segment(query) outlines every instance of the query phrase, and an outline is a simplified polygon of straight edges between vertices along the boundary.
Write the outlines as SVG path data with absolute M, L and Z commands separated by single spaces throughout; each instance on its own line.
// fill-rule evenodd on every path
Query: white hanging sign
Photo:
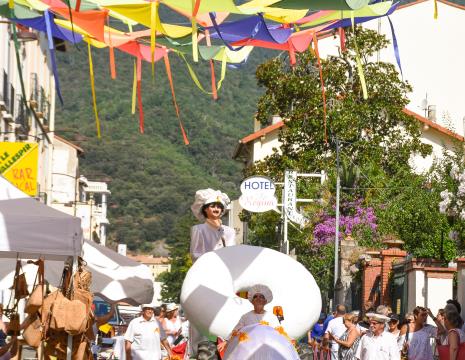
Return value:
M 293 171 L 285 170 L 285 178 L 284 191 L 285 189 L 284 198 L 284 206 L 286 213 L 287 218 L 291 221 L 298 224 L 302 227 L 306 224 L 309 220 L 297 211 L 296 205 L 297 195 L 297 189 L 296 185 L 297 179 L 297 172 Z
M 251 212 L 255 212 L 259 213 L 271 210 L 276 209 L 277 205 L 277 199 L 275 195 L 275 186 L 271 179 L 263 176 L 254 176 L 246 179 L 242 182 L 240 187 L 242 195 L 239 199 L 240 205 L 245 209 Z

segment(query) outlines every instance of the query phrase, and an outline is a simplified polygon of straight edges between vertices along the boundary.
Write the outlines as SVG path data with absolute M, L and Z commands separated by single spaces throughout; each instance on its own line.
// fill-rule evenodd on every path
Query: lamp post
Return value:
M 334 304 L 332 305 L 336 306 L 338 298 L 337 293 L 339 290 L 337 284 L 339 277 L 339 220 L 340 214 L 339 210 L 340 196 L 340 185 L 339 162 L 339 142 L 336 136 L 335 140 L 336 144 L 336 166 L 337 166 L 336 170 L 337 174 L 336 183 L 336 207 L 335 212 L 336 210 L 335 229 L 335 238 L 334 271 Z

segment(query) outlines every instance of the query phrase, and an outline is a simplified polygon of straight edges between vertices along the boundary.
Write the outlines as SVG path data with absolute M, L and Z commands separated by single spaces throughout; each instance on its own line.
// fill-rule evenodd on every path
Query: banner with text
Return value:
M 22 191 L 31 196 L 37 196 L 37 191 L 38 158 L 38 143 L 0 142 L 0 173 L 15 186 Z

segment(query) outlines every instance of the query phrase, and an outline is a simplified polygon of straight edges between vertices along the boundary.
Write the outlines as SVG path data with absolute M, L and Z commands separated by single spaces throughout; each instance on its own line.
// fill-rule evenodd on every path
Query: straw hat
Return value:
M 195 195 L 195 199 L 193 204 L 191 205 L 191 209 L 194 215 L 198 220 L 203 221 L 206 219 L 202 211 L 203 206 L 212 203 L 221 203 L 225 210 L 230 203 L 229 197 L 224 193 L 218 190 L 214 190 L 209 188 L 207 189 L 202 189 L 197 191 Z
M 167 303 L 166 312 L 170 312 L 175 310 L 178 309 L 178 305 L 174 303 L 169 303 L 168 305 Z
M 377 321 L 378 322 L 385 323 L 391 320 L 391 318 L 382 314 L 374 313 L 367 313 L 366 316 L 371 320 Z
M 256 284 L 248 291 L 248 299 L 251 303 L 253 299 L 253 297 L 257 294 L 262 294 L 265 298 L 268 304 L 269 303 L 273 300 L 273 297 L 272 292 L 266 285 Z

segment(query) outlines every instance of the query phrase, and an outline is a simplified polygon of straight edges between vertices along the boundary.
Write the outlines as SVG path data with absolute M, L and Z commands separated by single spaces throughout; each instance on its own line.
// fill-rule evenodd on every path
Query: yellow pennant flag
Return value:
M 196 0 L 192 0 L 192 16 L 191 20 L 192 28 L 192 44 L 193 60 L 194 62 L 198 62 L 198 43 L 197 30 L 196 15 L 195 10 L 196 4 Z
M 152 75 L 152 79 L 154 82 L 155 76 L 155 59 L 156 37 L 156 32 L 159 2 L 157 1 L 153 1 L 155 2 L 151 2 L 151 28 L 150 26 L 151 34 L 150 43 L 151 51 L 151 55 Z
M 96 101 L 95 84 L 93 66 L 91 51 L 91 46 L 89 42 L 88 43 L 88 53 L 89 69 L 91 85 L 91 89 L 93 101 L 94 114 L 96 123 L 97 135 L 97 136 L 100 140 L 101 137 L 101 133 L 100 122 L 98 115 L 97 105 Z

